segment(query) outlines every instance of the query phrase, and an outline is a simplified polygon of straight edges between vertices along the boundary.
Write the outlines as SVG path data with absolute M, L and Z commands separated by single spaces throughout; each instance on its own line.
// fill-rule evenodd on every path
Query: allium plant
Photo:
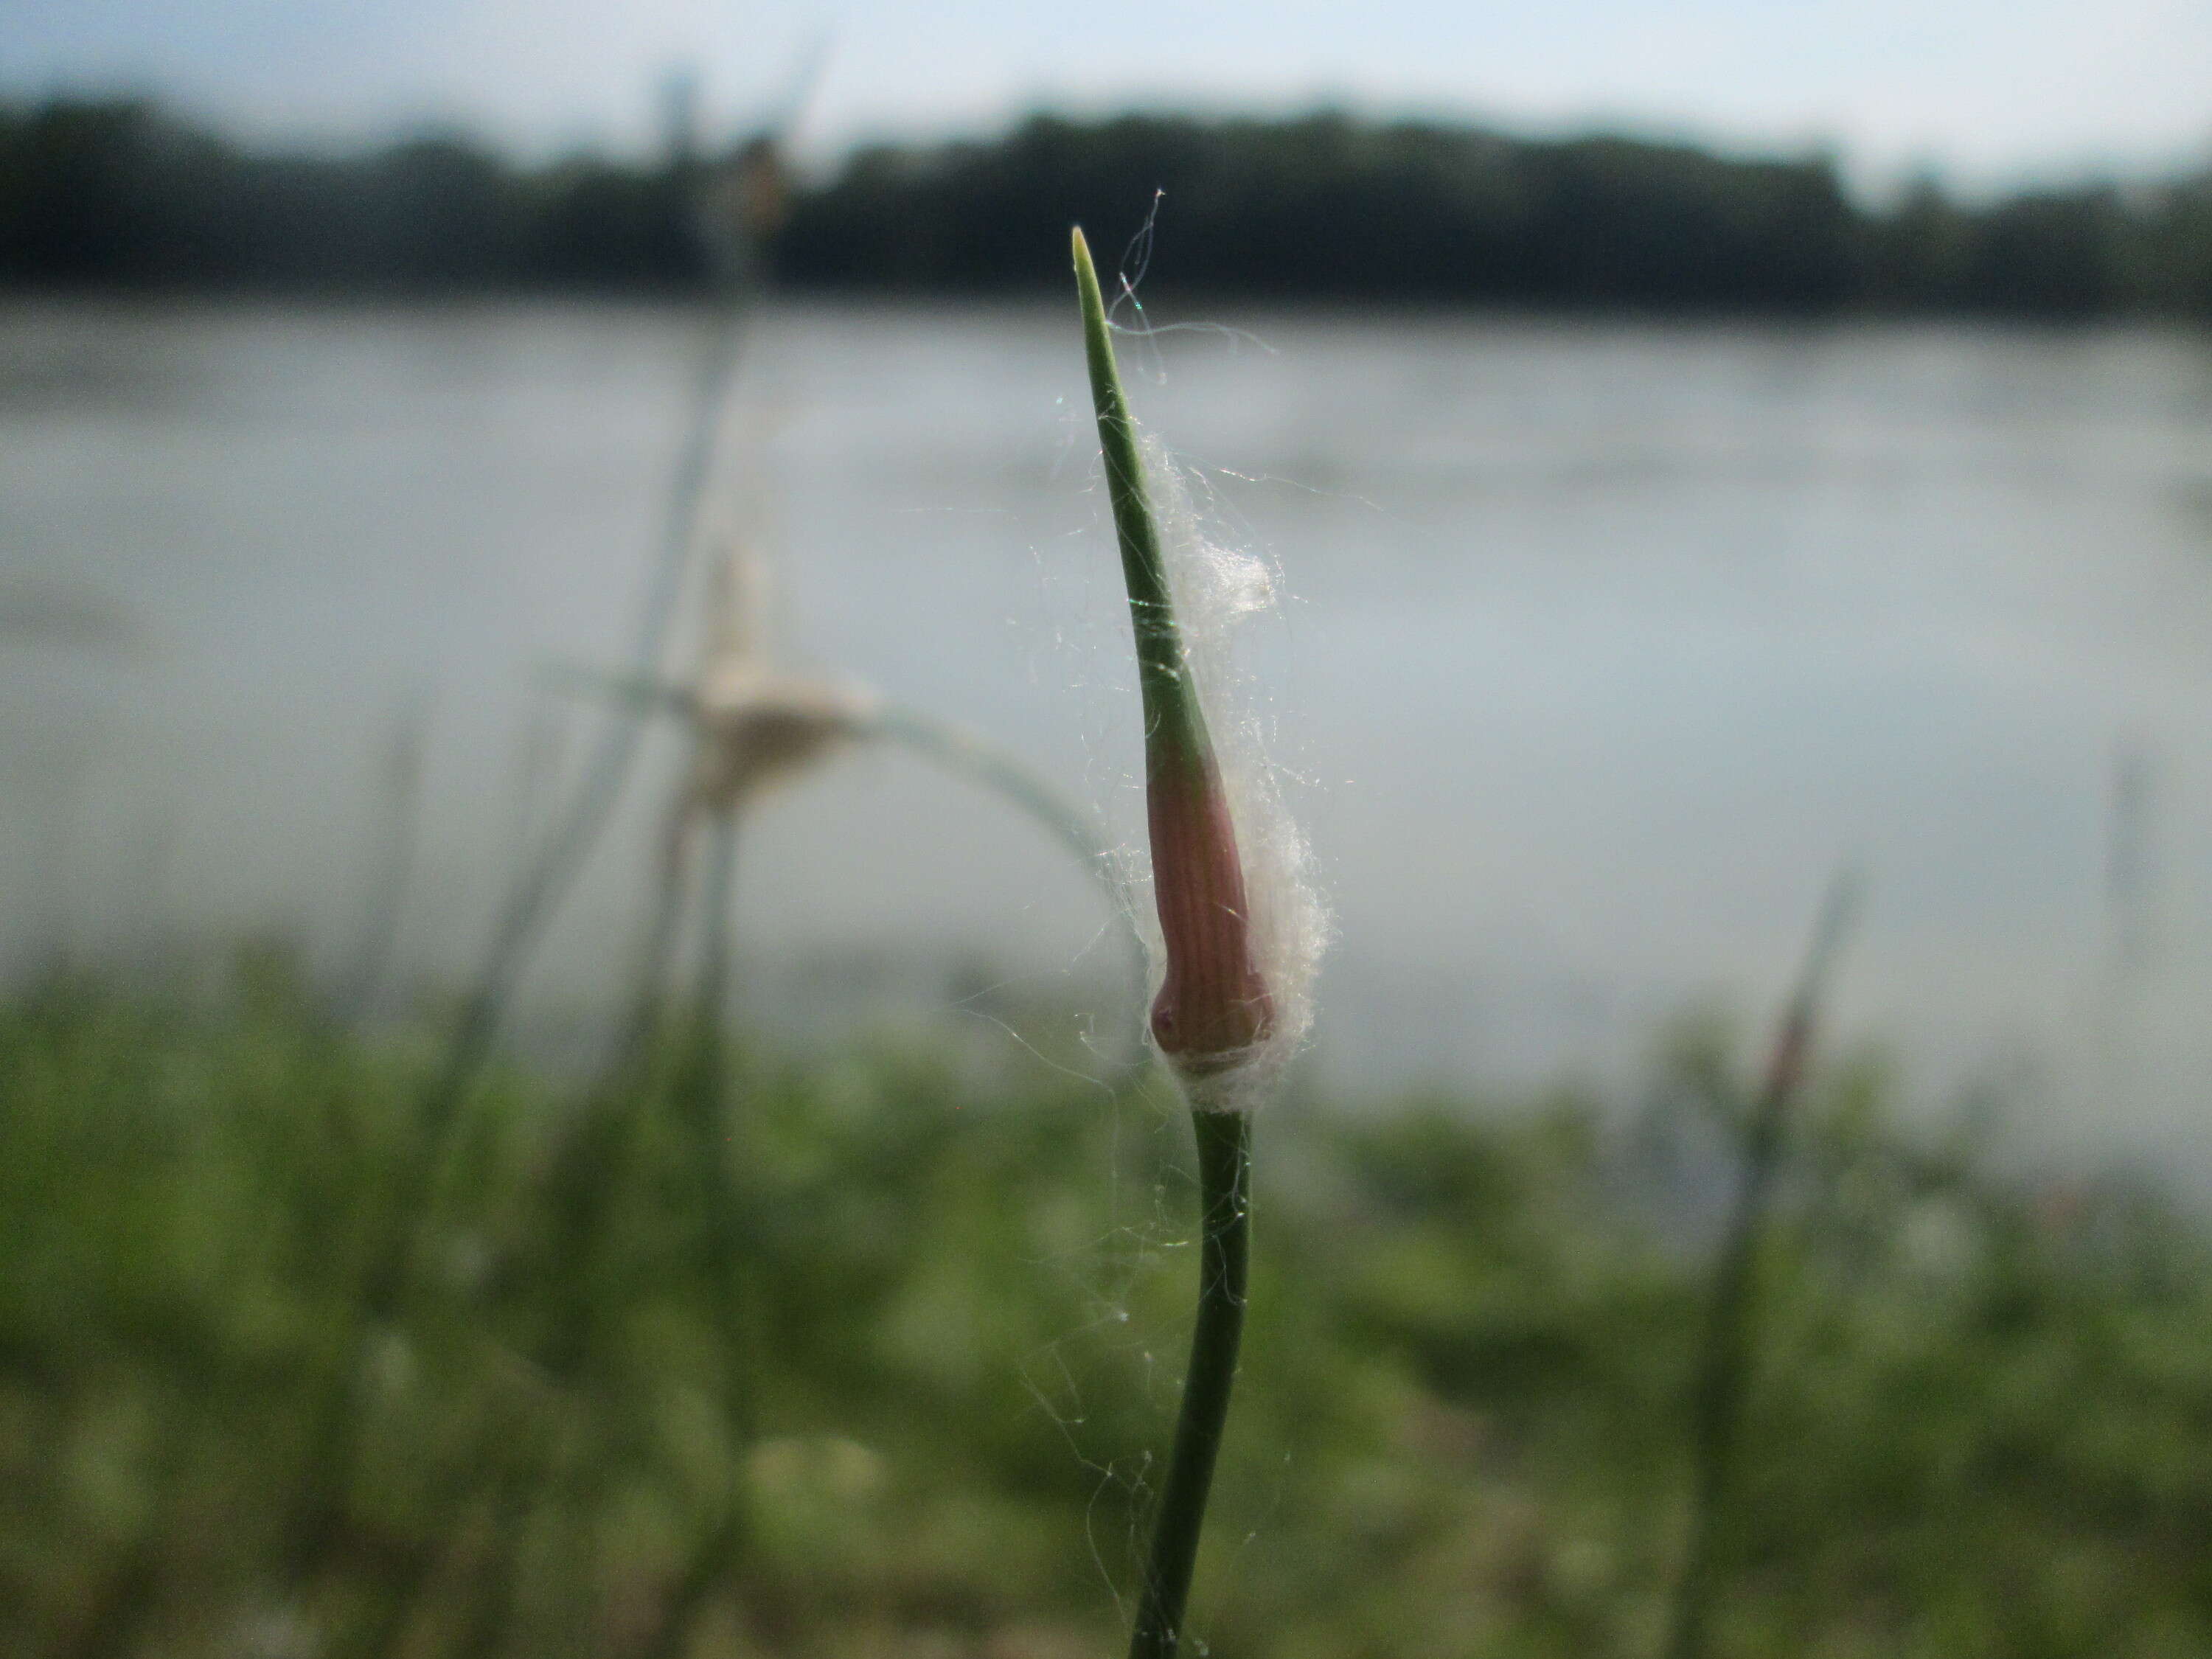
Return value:
M 1307 1024 L 1308 988 L 1322 931 L 1318 906 L 1302 880 L 1303 844 L 1279 815 L 1264 771 L 1232 776 L 1218 754 L 1178 599 L 1202 574 L 1177 568 L 1170 556 L 1206 556 L 1182 514 L 1168 518 L 1176 544 L 1166 544 L 1121 381 L 1095 267 L 1079 228 L 1073 249 L 1095 412 L 1130 607 L 1145 725 L 1145 778 L 1160 981 L 1149 1018 L 1152 1036 L 1193 1111 L 1201 1212 L 1199 1302 L 1178 1423 L 1138 1601 L 1131 1659 L 1164 1659 L 1177 1653 L 1207 1498 L 1230 1402 L 1245 1310 L 1249 1224 L 1251 1120 Z

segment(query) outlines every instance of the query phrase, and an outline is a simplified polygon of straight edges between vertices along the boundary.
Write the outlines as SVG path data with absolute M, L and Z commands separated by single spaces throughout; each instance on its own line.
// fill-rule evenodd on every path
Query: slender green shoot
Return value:
M 1071 235 L 1095 414 L 1132 617 L 1149 756 L 1164 747 L 1188 764 L 1212 763 L 1212 745 L 1188 671 L 1134 427 L 1121 384 L 1096 270 L 1080 228 Z
M 1212 1480 L 1224 1433 L 1246 1310 L 1249 1227 L 1251 1117 L 1247 1112 L 1194 1112 L 1202 1210 L 1200 1297 L 1178 1422 L 1139 1595 L 1130 1650 L 1131 1659 L 1173 1659 L 1181 1648 L 1184 1616 Z
M 1181 1408 L 1133 1627 L 1130 1659 L 1172 1659 L 1178 1652 L 1208 1498 L 1226 1421 L 1245 1313 L 1250 1179 L 1250 1115 L 1216 1108 L 1215 1082 L 1245 1067 L 1273 1021 L 1267 987 L 1251 959 L 1248 907 L 1233 823 L 1175 614 L 1160 543 L 1091 254 L 1079 228 L 1071 237 L 1091 386 L 1134 632 L 1146 730 L 1147 807 L 1155 888 L 1166 957 L 1166 979 L 1151 1014 L 1153 1034 L 1194 1106 L 1201 1223 L 1198 1306 Z
M 1790 1110 L 1803 1079 L 1826 977 L 1856 915 L 1860 883 L 1848 868 L 1833 878 L 1822 906 L 1799 978 L 1777 1030 L 1759 1094 L 1742 1127 L 1742 1168 L 1735 1204 L 1717 1261 L 1692 1406 L 1693 1473 L 1688 1544 L 1674 1607 L 1667 1659 L 1699 1659 L 1705 1651 L 1711 1608 L 1723 1577 L 1741 1430 L 1756 1359 L 1759 1315 L 1757 1270 L 1766 1230 L 1766 1215 L 1785 1146 Z
M 611 720 L 576 790 L 537 856 L 526 863 L 506 898 L 482 966 L 449 1036 L 441 1064 L 418 1105 L 415 1136 L 384 1206 L 385 1217 L 363 1269 L 352 1330 L 338 1346 L 315 1416 L 300 1490 L 291 1501 L 293 1550 L 287 1577 L 290 1589 L 303 1586 L 326 1561 L 336 1540 L 363 1427 L 358 1386 L 369 1343 L 396 1312 L 424 1231 L 422 1218 L 458 1139 L 464 1106 L 489 1060 L 534 949 L 594 849 L 634 769 L 639 734 L 634 721 Z M 755 296 L 750 283 L 730 282 L 698 357 L 686 434 L 668 483 L 660 531 L 633 650 L 633 662 L 641 675 L 653 672 L 665 653 L 690 563 L 712 471 L 714 446 L 738 368 Z
M 378 770 L 380 822 L 369 866 L 360 941 L 344 984 L 333 1000 L 343 1018 L 357 1024 L 374 1013 L 391 969 L 417 860 L 428 709 L 420 702 L 404 710 L 397 722 L 384 763 Z

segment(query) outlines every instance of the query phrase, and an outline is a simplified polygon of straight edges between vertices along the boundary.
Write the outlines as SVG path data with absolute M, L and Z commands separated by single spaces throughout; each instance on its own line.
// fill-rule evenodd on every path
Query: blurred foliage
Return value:
M 972 293 L 1056 289 L 1066 283 L 1064 226 L 1080 221 L 1109 252 L 1137 230 L 1159 190 L 1170 216 L 1158 278 L 1182 293 L 1592 309 L 1979 313 L 2058 320 L 2118 315 L 2212 316 L 2212 173 L 2127 191 L 2094 183 L 1969 207 L 1924 180 L 1880 210 L 1851 201 L 1827 155 L 1759 161 L 1617 136 L 1529 140 L 1462 126 L 1372 123 L 1324 113 L 1267 122 L 1136 115 L 1090 124 L 1039 115 L 988 141 L 862 149 L 829 178 L 789 189 L 754 165 L 743 193 L 775 195 L 775 270 L 797 288 Z M 658 163 L 579 155 L 528 168 L 457 135 L 421 137 L 368 155 L 307 157 L 246 152 L 145 102 L 59 100 L 0 108 L 0 283 L 30 287 L 432 293 L 538 289 L 695 293 L 708 284 L 716 238 L 701 204 L 732 199 L 715 181 L 766 153 L 742 148 L 715 162 L 677 132 Z
M 1190 1292 L 1188 1130 L 1164 1094 L 1114 1095 L 1026 1052 L 888 1042 L 799 1068 L 738 1057 L 711 1133 L 686 1119 L 680 1063 L 630 1088 L 575 1087 L 509 1069 L 489 1080 L 423 1212 L 389 1206 L 435 1054 L 428 1033 L 354 1036 L 334 1027 L 279 956 L 261 955 L 197 1006 L 58 982 L 0 1011 L 0 1650 L 17 1656 L 932 1655 L 1045 1659 L 1114 1650 L 1152 1468 L 1171 1421 Z M 1732 1063 L 1710 1024 L 1673 1042 L 1647 1109 L 1626 1122 L 1566 1096 L 1506 1109 L 1439 1097 L 1351 1115 L 1296 1098 L 1261 1121 L 1254 1316 L 1194 1612 L 1207 1653 L 1273 1659 L 1442 1655 L 1644 1656 L 1657 1646 L 1681 1541 L 1687 1383 L 1707 1247 L 1727 1190 Z M 1714 1651 L 1731 1655 L 2158 1656 L 2212 1650 L 2212 1301 L 2205 1231 L 2140 1182 L 2000 1179 L 1969 1139 L 1907 1134 L 1879 1066 L 1841 1062 L 1811 1092 L 1759 1280 L 1769 1307 Z M 394 1226 L 412 1239 L 407 1287 L 382 1322 L 363 1322 L 360 1276 Z M 343 1466 L 316 1468 L 320 1403 L 347 1411 Z M 736 1197 L 740 1261 L 714 1248 L 712 1186 Z M 334 1490 L 337 1525 L 303 1539 L 300 1493 Z

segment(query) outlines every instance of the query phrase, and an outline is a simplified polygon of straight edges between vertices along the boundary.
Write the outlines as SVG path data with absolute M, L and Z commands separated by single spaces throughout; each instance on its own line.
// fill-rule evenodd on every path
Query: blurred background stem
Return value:
M 1784 1158 L 1790 1108 L 1802 1085 L 1827 974 L 1856 911 L 1858 879 L 1848 868 L 1833 878 L 1822 905 L 1802 968 L 1778 1028 L 1758 1094 L 1741 1127 L 1741 1163 L 1735 1195 L 1716 1262 L 1692 1399 L 1692 1488 L 1687 1544 L 1666 1650 L 1668 1659 L 1701 1659 L 1706 1650 L 1711 1612 L 1736 1541 L 1733 1504 L 1738 1450 L 1758 1361 L 1760 1304 L 1758 1273 L 1773 1189 Z

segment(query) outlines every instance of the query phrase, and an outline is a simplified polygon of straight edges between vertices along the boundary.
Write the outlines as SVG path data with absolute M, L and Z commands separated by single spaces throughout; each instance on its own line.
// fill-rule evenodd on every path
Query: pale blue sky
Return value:
M 1764 149 L 1824 142 L 1841 150 L 1860 178 L 1878 179 L 1924 161 L 1973 184 L 2170 164 L 2212 155 L 2212 0 L 1553 0 L 1553 3 L 1192 3 L 1190 0 L 1127 0 L 1111 7 L 965 0 L 933 7 L 866 0 L 834 7 L 798 0 L 9 0 L 0 38 L 0 88 L 19 94 L 57 87 L 150 88 L 250 133 L 351 139 L 428 118 L 454 119 L 538 149 L 577 141 L 636 143 L 649 128 L 653 83 L 678 62 L 699 65 L 713 112 L 732 120 L 769 94 L 811 37 L 833 30 L 830 56 L 805 128 L 809 149 L 828 154 L 859 136 L 977 129 L 1038 105 L 1093 111 L 1139 103 L 1278 110 L 1334 101 L 1376 112 L 1468 115 L 1528 131 L 1605 124 Z

